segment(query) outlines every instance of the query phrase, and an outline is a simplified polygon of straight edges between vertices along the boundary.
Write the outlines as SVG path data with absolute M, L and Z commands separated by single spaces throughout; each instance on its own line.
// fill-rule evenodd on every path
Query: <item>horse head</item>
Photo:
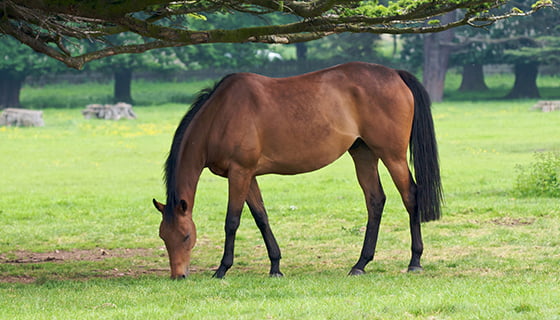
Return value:
M 196 229 L 193 221 L 191 212 L 187 210 L 188 208 L 186 201 L 182 200 L 175 206 L 172 216 L 168 217 L 164 214 L 166 205 L 160 203 L 154 199 L 153 203 L 157 210 L 162 213 L 162 221 L 160 225 L 159 236 L 164 241 L 169 257 L 172 279 L 178 279 L 185 278 L 188 274 L 188 270 L 190 263 L 191 252 L 196 242 Z

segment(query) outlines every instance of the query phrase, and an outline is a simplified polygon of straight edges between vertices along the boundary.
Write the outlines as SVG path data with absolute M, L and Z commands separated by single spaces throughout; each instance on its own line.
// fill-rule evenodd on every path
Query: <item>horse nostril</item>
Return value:
M 184 274 L 180 276 L 181 279 L 185 279 L 187 276 Z

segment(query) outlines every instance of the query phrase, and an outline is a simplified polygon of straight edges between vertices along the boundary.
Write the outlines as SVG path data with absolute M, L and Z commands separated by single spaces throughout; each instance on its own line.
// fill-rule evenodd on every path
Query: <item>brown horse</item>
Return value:
M 169 256 L 172 279 L 187 276 L 191 252 L 196 240 L 196 232 L 192 217 L 196 187 L 203 168 L 208 167 L 213 173 L 228 178 L 229 191 L 225 228 L 225 243 L 223 257 L 214 277 L 222 278 L 233 263 L 235 237 L 243 207 L 246 202 L 264 239 L 271 263 L 270 276 L 281 276 L 279 265 L 281 256 L 279 247 L 271 230 L 256 176 L 270 173 L 283 174 L 297 174 L 316 170 L 329 164 L 348 151 L 353 158 L 359 183 L 365 195 L 368 214 L 367 228 L 360 258 L 350 271 L 352 275 L 362 274 L 367 263 L 373 259 L 385 197 L 379 178 L 378 163 L 380 158 L 389 171 L 409 214 L 412 243 L 412 256 L 408 270 L 421 270 L 420 259 L 423 249 L 420 222 L 438 219 L 440 215 L 441 190 L 437 150 L 428 94 L 416 78 L 407 72 L 367 63 L 349 63 L 302 75 L 285 78 L 271 78 L 255 74 L 239 73 L 226 76 L 211 89 L 203 91 L 181 122 L 175 134 L 165 168 L 167 205 L 154 201 L 155 206 L 164 215 L 160 227 L 160 237 L 164 240 Z M 414 167 L 416 184 L 413 179 L 407 163 L 407 148 L 409 144 Z

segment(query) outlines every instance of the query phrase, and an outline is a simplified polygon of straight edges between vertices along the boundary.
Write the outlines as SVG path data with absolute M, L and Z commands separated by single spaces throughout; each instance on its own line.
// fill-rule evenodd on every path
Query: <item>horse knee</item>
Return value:
M 386 197 L 384 193 L 381 194 L 377 196 L 372 196 L 370 200 L 371 203 L 374 209 L 376 209 L 380 211 L 382 211 L 386 202 Z
M 233 217 L 227 216 L 229 217 L 226 217 L 225 227 L 224 229 L 227 235 L 228 234 L 235 234 L 240 224 L 240 217 L 236 216 L 231 216 Z
M 383 194 L 379 194 L 381 195 L 374 196 L 374 195 L 370 196 L 369 201 L 368 200 L 370 207 L 371 205 L 371 213 L 372 217 L 376 220 L 380 220 L 381 219 L 385 204 L 386 200 L 386 196 Z

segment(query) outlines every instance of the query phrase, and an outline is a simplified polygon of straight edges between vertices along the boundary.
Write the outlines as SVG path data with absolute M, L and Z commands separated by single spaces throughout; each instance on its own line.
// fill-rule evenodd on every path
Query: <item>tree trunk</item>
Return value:
M 122 102 L 132 104 L 133 102 L 131 94 L 132 69 L 125 68 L 123 69 L 116 69 L 114 72 L 114 95 L 113 99 L 115 103 Z
M 451 52 L 451 48 L 449 45 L 453 39 L 454 35 L 454 31 L 451 29 L 442 32 L 429 34 L 424 34 L 424 52 L 423 75 L 423 83 L 430 96 L 432 101 L 439 102 L 443 100 L 445 76 L 448 66 L 449 57 Z M 448 13 L 441 17 L 441 25 L 452 21 L 455 16 L 455 11 Z
M 529 62 L 527 63 L 521 63 L 515 64 L 514 68 L 515 76 L 515 80 L 514 85 L 511 91 L 505 98 L 511 99 L 518 98 L 540 98 L 540 94 L 537 86 L 536 81 L 538 74 L 538 70 L 539 62 Z
M 463 66 L 462 79 L 461 85 L 458 90 L 463 92 L 482 91 L 487 91 L 488 88 L 485 82 L 483 70 L 483 65 L 478 63 L 471 64 L 467 64 Z
M 301 42 L 295 44 L 296 48 L 297 67 L 299 73 L 303 73 L 308 71 L 308 67 L 307 52 L 308 51 L 307 44 L 303 42 Z
M 393 58 L 397 58 L 398 52 L 398 35 L 394 34 L 393 36 L 392 34 L 392 47 L 393 45 L 392 52 L 392 56 Z
M 25 78 L 25 76 L 18 75 L 14 75 L 13 73 L 6 70 L 0 70 L 0 109 L 9 108 L 17 108 L 21 107 L 20 100 L 20 94 L 21 88 Z
M 307 47 L 306 43 L 301 42 L 295 44 L 296 48 L 296 51 L 297 61 L 301 62 L 307 60 Z

